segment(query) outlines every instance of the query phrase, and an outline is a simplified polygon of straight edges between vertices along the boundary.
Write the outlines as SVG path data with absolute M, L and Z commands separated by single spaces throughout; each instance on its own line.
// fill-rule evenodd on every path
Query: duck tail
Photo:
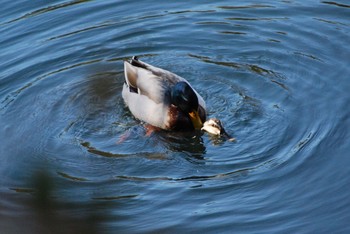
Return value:
M 141 61 L 139 59 L 137 56 L 133 56 L 130 61 L 130 64 L 134 66 L 142 68 L 147 69 L 147 65 Z

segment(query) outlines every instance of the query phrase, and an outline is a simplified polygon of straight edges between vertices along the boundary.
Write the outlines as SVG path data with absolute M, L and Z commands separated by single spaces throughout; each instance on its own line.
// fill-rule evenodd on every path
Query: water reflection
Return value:
M 120 138 L 113 144 L 106 147 L 111 150 L 111 152 L 101 149 L 99 149 L 93 146 L 88 142 L 80 142 L 81 146 L 85 148 L 89 152 L 99 156 L 119 158 L 128 157 L 143 157 L 149 159 L 163 160 L 169 159 L 168 152 L 178 152 L 186 156 L 190 160 L 196 159 L 200 161 L 205 153 L 206 148 L 202 138 L 202 133 L 200 132 L 192 133 L 194 132 L 177 132 L 173 133 L 161 130 L 155 132 L 148 136 L 144 128 L 141 124 L 140 126 L 135 126 L 121 133 Z M 134 153 L 130 149 L 128 153 L 117 153 L 123 149 L 131 146 L 142 141 L 143 141 L 142 145 L 146 146 L 141 151 L 136 149 Z M 150 148 L 150 146 L 156 146 L 156 148 Z M 157 151 L 158 148 L 161 152 Z
M 332 5 L 338 6 L 339 7 L 350 8 L 350 5 L 345 4 L 331 1 L 322 1 L 322 3 Z
M 12 2 L 3 5 L 1 24 L 3 61 L 0 65 L 0 121 L 2 125 L 0 151 L 0 170 L 2 178 L 0 191 L 1 231 L 25 232 L 40 233 L 57 232 L 51 227 L 61 227 L 64 233 L 139 232 L 185 232 L 189 230 L 212 232 L 293 232 L 341 231 L 348 232 L 348 192 L 349 156 L 349 117 L 348 46 L 347 42 L 349 29 L 348 5 L 339 1 L 307 2 L 280 1 L 259 3 L 243 2 L 228 4 L 224 1 L 207 4 L 160 2 L 156 4 L 128 2 L 102 1 L 65 1 L 43 5 L 39 2 Z M 162 131 L 147 135 L 142 123 L 133 117 L 124 104 L 121 93 L 124 80 L 122 61 L 138 54 L 150 63 L 175 72 L 189 80 L 207 102 L 208 117 L 216 117 L 222 120 L 228 133 L 236 138 L 238 142 L 228 142 L 201 132 L 173 133 Z
M 160 139 L 164 142 L 166 148 L 172 152 L 179 152 L 184 153 L 187 157 L 185 158 L 191 161 L 195 160 L 196 158 L 196 162 L 201 162 L 202 159 L 203 161 L 203 156 L 206 152 L 206 147 L 201 136 L 202 136 L 202 134 L 199 130 L 195 132 L 173 133 L 167 132 L 163 132 L 163 133 L 159 135 Z
M 33 233 L 100 233 L 97 223 L 104 219 L 104 215 L 99 210 L 102 204 L 84 203 L 79 204 L 70 200 L 68 197 L 63 197 L 60 194 L 60 190 L 64 189 L 61 185 L 57 178 L 49 173 L 49 169 L 44 169 L 35 171 L 27 180 L 27 187 L 15 188 L 10 188 L 24 198 L 25 198 L 21 208 L 23 217 L 19 218 L 15 217 L 9 220 L 6 218 L 2 219 L 1 224 L 6 221 L 9 225 L 2 225 L 1 232 L 8 233 L 16 233 L 18 232 Z M 89 213 L 83 213 L 78 211 L 82 209 L 89 210 Z M 72 215 L 75 211 L 77 210 L 76 215 Z M 12 197 L 16 197 L 16 194 L 12 194 Z M 3 195 L 6 199 L 7 195 Z

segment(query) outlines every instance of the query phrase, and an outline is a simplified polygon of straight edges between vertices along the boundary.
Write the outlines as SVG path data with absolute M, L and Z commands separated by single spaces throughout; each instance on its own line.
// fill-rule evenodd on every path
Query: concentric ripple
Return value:
M 35 209 L 39 195 L 46 194 L 46 214 L 64 214 L 65 218 L 56 217 L 46 223 L 52 224 L 58 220 L 87 223 L 91 220 L 105 232 L 180 232 L 203 231 L 215 233 L 238 232 L 294 233 L 305 232 L 348 232 L 348 210 L 349 138 L 349 41 L 350 28 L 349 7 L 344 1 L 295 2 L 289 1 L 256 3 L 219 1 L 214 3 L 166 2 L 73 1 L 13 3 L 4 4 L 0 20 L 1 43 L 0 80 L 0 121 L 2 125 L 0 155 L 1 194 L 0 209 L 4 222 L 12 217 L 21 224 L 28 219 L 35 225 L 16 225 L 35 229 L 41 222 L 35 218 L 43 209 Z M 235 138 L 233 142 L 198 131 L 184 133 L 160 131 L 148 135 L 143 123 L 133 117 L 124 103 L 121 94 L 124 81 L 123 61 L 135 55 L 146 62 L 173 72 L 187 79 L 205 99 L 209 117 L 219 118 L 230 135 Z M 86 214 L 88 221 L 81 220 L 80 214 Z

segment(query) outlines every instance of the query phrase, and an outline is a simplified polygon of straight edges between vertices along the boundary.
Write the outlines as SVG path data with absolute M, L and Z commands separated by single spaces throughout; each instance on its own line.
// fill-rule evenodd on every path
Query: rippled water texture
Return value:
M 196 232 L 297 233 L 349 233 L 350 135 L 350 65 L 350 3 L 344 0 L 339 2 L 325 1 L 235 1 L 230 4 L 226 1 L 196 3 L 189 1 L 178 2 L 150 1 L 8 1 L 1 6 L 0 27 L 0 140 L 0 233 L 45 233 L 58 231 L 92 233 Z M 220 118 L 226 129 L 237 141 L 231 142 L 198 132 L 176 133 L 158 132 L 147 137 L 143 124 L 134 118 L 124 104 L 120 93 L 124 81 L 123 61 L 136 54 L 144 61 L 174 72 L 188 79 L 207 102 L 208 116 Z

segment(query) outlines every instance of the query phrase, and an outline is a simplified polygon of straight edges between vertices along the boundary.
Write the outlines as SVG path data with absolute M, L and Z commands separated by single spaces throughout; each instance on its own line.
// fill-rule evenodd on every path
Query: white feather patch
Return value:
M 156 104 L 153 100 L 142 94 L 134 93 L 129 92 L 129 89 L 125 83 L 124 85 L 122 93 L 123 98 L 132 114 L 138 119 L 148 123 L 154 126 L 165 129 L 167 125 L 168 119 L 167 113 L 169 108 L 162 103 Z

